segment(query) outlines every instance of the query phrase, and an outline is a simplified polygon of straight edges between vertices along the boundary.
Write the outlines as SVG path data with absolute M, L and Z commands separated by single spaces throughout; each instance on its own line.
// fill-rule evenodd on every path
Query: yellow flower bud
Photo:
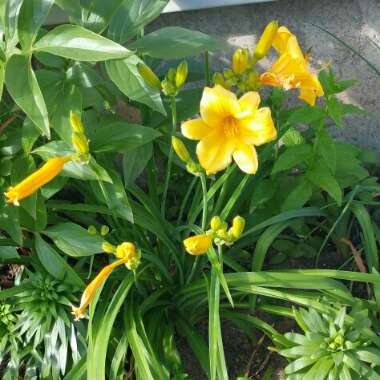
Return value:
M 106 241 L 104 242 L 103 242 L 102 246 L 102 250 L 107 253 L 115 253 L 116 251 L 116 247 L 110 243 Z
M 140 74 L 147 83 L 156 88 L 161 89 L 161 82 L 155 73 L 146 65 L 142 63 L 139 63 L 137 67 Z
M 219 216 L 214 216 L 211 220 L 210 225 L 212 230 L 215 231 L 219 230 L 222 227 L 223 223 Z
M 172 146 L 174 150 L 178 156 L 181 160 L 187 163 L 191 161 L 191 158 L 189 153 L 186 147 L 183 142 L 179 139 L 173 136 L 172 139 Z
M 244 230 L 245 226 L 245 219 L 239 216 L 237 216 L 233 219 L 231 231 L 232 236 L 234 239 L 238 239 L 240 237 Z
M 117 246 L 116 248 L 116 252 L 115 254 L 117 258 L 124 259 L 124 258 L 129 260 L 134 258 L 136 254 L 136 248 L 134 244 L 130 242 L 123 242 L 123 243 Z
M 167 76 L 168 81 L 172 83 L 174 86 L 175 82 L 176 74 L 176 70 L 174 68 L 170 68 L 168 71 Z
M 140 250 L 136 250 L 134 256 L 129 258 L 129 259 L 125 264 L 125 265 L 128 269 L 133 271 L 134 270 L 138 267 L 141 261 L 141 252 Z
M 90 225 L 87 230 L 88 230 L 88 233 L 93 236 L 94 235 L 98 234 L 97 233 L 97 230 L 95 226 L 94 225 Z
M 177 89 L 179 89 L 185 84 L 188 74 L 188 66 L 186 61 L 182 61 L 178 66 L 176 71 L 175 82 Z
M 200 255 L 206 253 L 210 248 L 212 244 L 212 238 L 206 234 L 202 234 L 200 235 L 196 235 L 188 238 L 183 241 L 184 246 L 187 252 L 191 255 Z
M 101 236 L 105 236 L 109 233 L 110 229 L 109 226 L 105 225 L 102 225 L 101 228 L 100 232 Z
M 70 111 L 70 123 L 72 128 L 74 132 L 81 134 L 84 134 L 85 130 L 80 118 L 77 114 L 72 111 Z
M 248 49 L 237 49 L 234 53 L 232 67 L 233 71 L 236 75 L 240 75 L 244 73 L 249 67 L 249 53 Z
M 72 135 L 72 143 L 75 149 L 79 154 L 84 155 L 88 155 L 89 151 L 89 146 L 88 141 L 86 137 L 83 133 L 79 133 L 75 132 Z
M 268 52 L 272 45 L 273 41 L 278 29 L 278 22 L 273 20 L 266 27 L 260 38 L 258 43 L 255 48 L 253 53 L 254 57 L 257 61 L 261 59 L 266 56 Z

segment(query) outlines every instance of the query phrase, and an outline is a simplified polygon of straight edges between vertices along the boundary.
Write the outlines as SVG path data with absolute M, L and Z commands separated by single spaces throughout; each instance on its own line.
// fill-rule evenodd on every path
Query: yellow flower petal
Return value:
M 72 160 L 72 156 L 67 156 L 65 157 L 56 157 L 48 160 L 44 165 L 15 186 L 10 188 L 7 192 L 3 193 L 7 198 L 7 202 L 12 204 L 18 205 L 18 201 L 23 199 L 34 193 L 36 191 L 41 187 L 53 179 L 62 171 L 64 166 L 67 162 Z
M 260 103 L 260 97 L 258 93 L 259 92 L 255 92 L 251 91 L 252 92 L 248 92 L 241 97 L 238 101 L 239 105 L 240 105 L 241 113 L 250 112 L 251 112 L 255 111 L 258 107 Z
M 87 308 L 95 296 L 97 291 L 107 278 L 110 273 L 117 267 L 127 262 L 129 259 L 120 259 L 111 264 L 104 267 L 99 273 L 90 283 L 86 288 L 81 298 L 80 307 L 72 307 L 72 313 L 75 317 L 75 321 L 84 318 L 86 308 Z
M 199 140 L 206 136 L 208 134 L 213 130 L 213 127 L 211 127 L 205 123 L 202 119 L 193 119 L 195 120 L 190 120 L 182 123 L 181 127 L 181 131 L 184 136 L 189 139 L 195 140 Z
M 183 241 L 184 246 L 187 252 L 191 255 L 200 255 L 206 253 L 210 248 L 212 244 L 212 240 L 211 237 L 205 234 L 200 234 L 202 235 L 196 235 L 188 238 Z
M 278 53 L 281 54 L 286 50 L 288 40 L 292 35 L 292 34 L 286 27 L 282 26 L 277 30 L 276 36 L 274 38 L 273 42 L 273 46 Z
M 197 145 L 196 151 L 199 161 L 201 165 L 205 170 L 207 174 L 214 174 L 226 168 L 232 161 L 232 153 L 234 149 L 235 145 L 235 140 L 226 138 L 222 131 L 215 131 L 201 140 Z
M 217 85 L 212 88 L 206 87 L 203 92 L 200 107 L 200 112 L 202 120 L 207 124 L 212 127 L 220 125 L 226 117 L 238 114 L 240 110 L 240 107 L 236 97 L 233 93 L 225 89 L 221 85 Z
M 251 115 L 241 120 L 242 129 L 241 132 L 241 138 L 244 142 L 249 144 L 253 144 L 257 146 L 267 143 L 274 140 L 277 136 L 277 132 L 271 115 L 271 111 L 269 107 L 261 108 Z
M 255 174 L 258 168 L 258 160 L 256 151 L 253 145 L 243 144 L 239 144 L 235 150 L 233 154 L 234 160 L 239 167 L 242 171 L 248 174 Z

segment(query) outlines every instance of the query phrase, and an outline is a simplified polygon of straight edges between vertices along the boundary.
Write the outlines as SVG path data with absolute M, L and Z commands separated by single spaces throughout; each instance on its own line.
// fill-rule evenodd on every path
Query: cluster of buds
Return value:
M 257 90 L 258 86 L 258 75 L 257 71 L 253 67 L 255 62 L 254 58 L 251 54 L 248 49 L 242 49 L 238 48 L 240 49 L 235 50 L 232 61 L 232 69 L 228 69 L 223 72 L 224 73 L 216 72 L 213 78 L 214 84 L 218 84 L 222 86 L 227 89 L 231 89 L 233 87 L 237 87 L 240 91 L 244 92 L 252 90 Z
M 213 79 L 214 84 L 218 84 L 229 90 L 233 87 L 237 87 L 240 91 L 244 92 L 257 90 L 259 86 L 259 77 L 257 71 L 252 67 L 261 59 L 266 56 L 271 47 L 278 28 L 278 24 L 277 21 L 271 21 L 266 27 L 259 40 L 252 54 L 247 48 L 243 49 L 240 48 L 234 51 L 232 62 L 232 68 L 226 70 L 222 73 L 218 72 L 215 73 Z
M 88 162 L 90 157 L 89 150 L 89 142 L 85 134 L 85 130 L 82 122 L 78 115 L 74 112 L 70 112 L 70 122 L 72 130 L 71 141 L 72 139 L 72 144 L 77 154 L 76 153 L 75 159 L 82 162 Z
M 103 251 L 109 254 L 113 254 L 117 258 L 124 261 L 125 266 L 130 270 L 134 271 L 139 265 L 141 261 L 141 251 L 135 247 L 134 243 L 128 242 L 124 242 L 116 246 L 106 241 L 102 245 Z
M 186 61 L 182 61 L 177 67 L 176 69 L 170 68 L 162 83 L 157 76 L 147 65 L 143 64 L 138 64 L 138 70 L 140 74 L 149 85 L 158 89 L 163 92 L 166 96 L 176 96 L 181 89 L 184 85 L 187 79 L 188 73 L 188 66 Z
M 202 170 L 201 166 L 195 162 L 193 160 L 190 155 L 190 154 L 185 145 L 180 139 L 174 136 L 172 138 L 172 146 L 178 157 L 186 164 L 186 168 L 188 172 L 196 176 L 198 176 L 201 174 Z
M 105 236 L 109 233 L 110 229 L 109 226 L 105 225 L 102 225 L 99 232 L 101 236 Z M 90 225 L 88 228 L 88 233 L 93 236 L 97 234 L 98 233 L 97 229 L 94 225 Z
M 219 246 L 225 245 L 230 246 L 241 237 L 245 227 L 245 219 L 237 215 L 233 220 L 230 229 L 227 223 L 217 216 L 214 216 L 211 221 L 210 226 L 211 227 L 206 233 L 193 236 L 188 238 L 183 241 L 186 251 L 192 255 L 200 255 L 206 253 L 212 246 L 213 242 Z

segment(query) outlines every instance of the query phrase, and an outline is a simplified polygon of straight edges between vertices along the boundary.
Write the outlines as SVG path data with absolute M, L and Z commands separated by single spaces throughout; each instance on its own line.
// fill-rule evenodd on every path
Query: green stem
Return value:
M 201 227 L 203 231 L 205 231 L 207 220 L 207 188 L 206 177 L 204 172 L 202 172 L 201 175 L 201 180 L 203 196 L 203 203 L 202 222 Z
M 211 81 L 210 77 L 209 60 L 209 53 L 207 50 L 204 54 L 205 73 L 205 82 L 206 86 L 210 86 Z
M 179 215 L 177 220 L 177 224 L 179 225 L 183 217 L 183 212 L 184 214 L 185 207 L 188 201 L 196 183 L 197 179 L 198 178 L 194 177 L 186 193 L 181 205 Z
M 165 218 L 165 214 L 166 202 L 168 190 L 170 179 L 171 173 L 171 169 L 173 158 L 173 148 L 171 143 L 171 139 L 175 133 L 176 129 L 177 121 L 176 98 L 173 96 L 171 99 L 172 125 L 172 129 L 170 139 L 170 147 L 168 159 L 167 166 L 165 181 L 162 201 L 161 206 L 161 214 L 163 218 Z

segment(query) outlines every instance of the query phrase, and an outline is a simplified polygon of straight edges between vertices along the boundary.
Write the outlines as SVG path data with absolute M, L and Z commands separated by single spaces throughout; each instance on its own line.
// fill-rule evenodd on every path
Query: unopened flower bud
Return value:
M 266 56 L 268 52 L 272 45 L 273 41 L 278 29 L 278 22 L 273 20 L 266 27 L 260 38 L 258 43 L 255 48 L 253 53 L 254 57 L 257 61 L 261 59 Z
M 162 88 L 165 95 L 170 96 L 174 96 L 177 94 L 177 90 L 174 84 L 167 79 L 165 79 L 162 83 Z
M 191 161 L 191 158 L 189 153 L 186 147 L 182 141 L 180 139 L 173 136 L 172 139 L 172 146 L 174 150 L 178 156 L 181 160 L 187 163 Z
M 245 226 L 245 219 L 239 216 L 237 216 L 233 219 L 231 231 L 232 236 L 234 239 L 238 239 L 242 234 L 244 230 Z
M 88 141 L 86 137 L 83 133 L 79 133 L 76 132 L 72 133 L 72 143 L 76 151 L 82 155 L 88 155 L 89 151 L 89 146 Z
M 253 71 L 249 73 L 247 80 L 247 86 L 248 86 L 250 90 L 256 90 L 258 86 L 258 81 L 259 77 L 257 73 L 258 72 Z
M 219 216 L 214 216 L 211 220 L 210 225 L 212 230 L 215 231 L 219 230 L 222 227 L 223 223 Z
M 97 230 L 95 226 L 94 225 L 90 225 L 87 230 L 89 234 L 93 236 L 97 234 Z
M 71 111 L 70 112 L 70 123 L 72 128 L 74 132 L 81 134 L 84 134 L 85 130 L 80 118 L 75 112 Z
M 175 82 L 176 74 L 176 69 L 172 68 L 171 67 L 168 71 L 167 76 L 168 81 L 170 81 L 174 86 Z
M 232 70 L 228 69 L 227 69 L 225 70 L 224 71 L 224 75 L 226 79 L 229 79 L 234 77 L 234 74 Z
M 110 243 L 106 241 L 104 243 L 103 241 L 102 247 L 103 251 L 107 253 L 115 253 L 116 251 L 116 247 Z
M 196 235 L 188 238 L 183 241 L 184 246 L 187 252 L 191 255 L 200 255 L 205 253 L 209 250 L 212 245 L 212 241 L 211 237 L 206 234 L 202 234 L 200 235 Z
M 110 229 L 109 226 L 105 225 L 102 225 L 101 228 L 100 232 L 101 236 L 105 236 L 109 233 Z
M 223 74 L 219 72 L 215 72 L 213 76 L 213 83 L 216 85 L 220 85 L 224 87 L 225 85 L 225 80 Z
M 177 89 L 179 89 L 185 84 L 188 74 L 188 66 L 186 61 L 182 61 L 178 66 L 176 71 L 175 82 Z
M 125 265 L 128 269 L 133 271 L 137 269 L 137 268 L 140 264 L 141 260 L 141 252 L 140 250 L 136 250 L 134 256 L 129 259 L 128 262 L 125 263 Z
M 136 254 L 136 248 L 134 244 L 130 242 L 123 242 L 123 243 L 117 246 L 116 249 L 116 257 L 122 259 L 132 259 Z
M 234 53 L 232 67 L 233 71 L 236 75 L 240 75 L 244 73 L 249 67 L 249 53 L 248 49 L 237 49 Z
M 146 65 L 142 63 L 140 63 L 137 68 L 140 74 L 147 83 L 156 88 L 161 89 L 161 82 L 155 73 Z

